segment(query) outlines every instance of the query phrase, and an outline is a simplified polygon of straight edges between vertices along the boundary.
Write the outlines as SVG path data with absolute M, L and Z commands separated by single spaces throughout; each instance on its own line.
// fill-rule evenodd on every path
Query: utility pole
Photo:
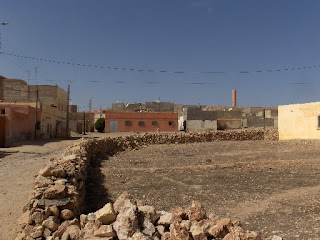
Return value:
M 34 136 L 35 141 L 37 137 L 36 138 L 37 133 L 38 121 L 38 101 L 39 95 L 38 88 L 37 86 L 36 95 L 36 100 L 35 115 L 35 125 Z
M 85 111 L 83 112 L 84 116 L 83 114 L 84 120 L 83 124 L 84 126 L 83 135 L 86 135 L 86 122 Z
M 67 138 L 71 137 L 70 136 L 69 123 L 69 109 L 70 93 L 70 83 L 68 84 L 67 95 L 67 114 L 66 118 L 67 118 L 66 124 L 67 134 Z
M 0 34 L 0 54 L 2 51 L 2 40 L 1 31 Z M 8 25 L 8 22 L 1 22 L 1 25 Z

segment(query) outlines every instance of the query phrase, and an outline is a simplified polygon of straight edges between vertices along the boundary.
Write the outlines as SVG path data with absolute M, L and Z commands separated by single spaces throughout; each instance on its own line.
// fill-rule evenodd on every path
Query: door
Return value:
M 110 121 L 109 131 L 112 132 L 118 132 L 118 121 Z

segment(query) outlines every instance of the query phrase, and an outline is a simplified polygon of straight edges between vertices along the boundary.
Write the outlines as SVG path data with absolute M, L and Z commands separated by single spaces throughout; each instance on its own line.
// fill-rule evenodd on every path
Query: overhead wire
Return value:
M 1 54 L 9 56 L 13 56 L 19 58 L 29 59 L 50 63 L 62 64 L 75 66 L 82 67 L 86 67 L 100 69 L 104 69 L 122 71 L 148 72 L 151 73 L 158 73 L 181 74 L 187 74 L 191 73 L 204 74 L 225 74 L 230 73 L 232 72 L 222 71 L 199 71 L 197 72 L 179 71 L 162 70 L 156 69 L 146 69 L 122 67 L 117 67 L 98 65 L 91 64 L 75 63 L 67 61 L 57 60 L 53 60 L 45 58 L 33 57 L 17 54 L 11 53 L 1 50 L 0 53 Z M 316 68 L 320 68 L 320 65 L 312 65 L 314 66 L 292 67 L 288 68 L 288 67 L 284 68 L 272 69 L 265 69 L 249 71 L 236 71 L 235 73 L 243 74 L 258 73 L 268 73 L 286 71 L 294 71 L 299 70 Z

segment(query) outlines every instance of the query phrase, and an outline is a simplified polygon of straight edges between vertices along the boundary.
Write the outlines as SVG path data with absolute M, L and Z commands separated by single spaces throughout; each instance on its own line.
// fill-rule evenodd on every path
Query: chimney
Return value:
M 232 107 L 235 108 L 236 108 L 237 105 L 236 100 L 236 90 L 232 90 Z

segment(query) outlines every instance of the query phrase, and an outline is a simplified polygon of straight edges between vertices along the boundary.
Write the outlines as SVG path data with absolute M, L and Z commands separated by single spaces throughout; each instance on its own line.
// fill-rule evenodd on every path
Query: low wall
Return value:
M 76 142 L 72 147 L 68 147 L 62 156 L 56 159 L 52 159 L 50 164 L 41 169 L 34 182 L 34 189 L 30 195 L 29 201 L 23 209 L 24 213 L 18 221 L 22 228 L 21 232 L 16 237 L 17 240 L 30 239 L 46 239 L 50 240 L 63 239 L 87 239 L 83 237 L 89 235 L 88 239 L 100 239 L 98 235 L 93 238 L 94 232 L 87 234 L 86 226 L 90 223 L 91 228 L 96 230 L 101 227 L 101 221 L 97 223 L 96 215 L 81 215 L 85 206 L 86 182 L 87 172 L 91 162 L 98 158 L 106 157 L 128 149 L 136 149 L 143 145 L 158 144 L 170 144 L 219 141 L 224 140 L 264 140 L 265 132 L 261 130 L 246 130 L 244 131 L 221 131 L 202 133 L 172 134 L 154 134 L 136 135 L 114 138 L 90 139 L 86 140 L 82 139 Z M 271 139 L 278 134 L 273 130 L 268 130 L 268 138 Z M 97 229 L 93 227 L 94 223 L 100 225 Z M 126 238 L 121 238 L 117 231 L 117 235 L 119 239 L 128 239 Z M 258 238 L 240 238 L 243 239 L 260 239 Z M 164 227 L 170 227 L 164 223 Z M 146 239 L 144 238 L 132 238 L 135 239 Z M 228 231 L 224 231 L 226 235 L 230 229 Z M 135 230 L 141 229 L 136 227 Z M 102 234 L 104 238 L 107 236 Z M 133 236 L 134 232 L 130 235 Z

